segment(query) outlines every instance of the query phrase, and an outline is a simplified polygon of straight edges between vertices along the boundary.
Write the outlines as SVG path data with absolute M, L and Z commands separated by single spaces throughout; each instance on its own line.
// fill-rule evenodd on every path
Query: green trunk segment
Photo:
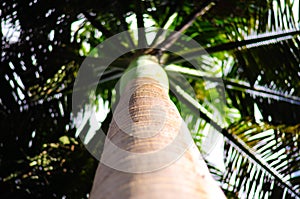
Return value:
M 162 67 L 162 66 L 158 64 L 158 59 L 154 56 L 148 55 L 139 56 L 136 60 L 132 61 L 128 68 L 122 76 L 120 80 L 120 84 L 119 89 L 120 95 L 123 93 L 129 83 L 139 78 L 150 78 L 155 80 L 164 88 L 166 92 L 169 92 L 169 84 L 168 77 L 165 71 Z

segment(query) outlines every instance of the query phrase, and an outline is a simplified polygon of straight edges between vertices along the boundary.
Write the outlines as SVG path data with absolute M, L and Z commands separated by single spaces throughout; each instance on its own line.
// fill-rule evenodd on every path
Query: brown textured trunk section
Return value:
M 211 176 L 194 143 L 189 143 L 191 137 L 176 108 L 169 98 L 168 93 L 158 82 L 150 78 L 140 78 L 131 82 L 121 97 L 120 101 L 114 112 L 114 116 L 109 129 L 108 135 L 104 149 L 104 159 L 116 168 L 121 168 L 124 170 L 120 171 L 104 164 L 100 163 L 96 173 L 90 197 L 92 199 L 151 199 L 160 198 L 167 199 L 182 198 L 190 199 L 209 198 L 218 199 L 225 198 L 223 193 Z M 120 152 L 113 147 L 108 146 L 108 140 L 118 148 L 125 151 Z M 160 153 L 163 149 L 167 152 Z M 139 155 L 145 155 L 141 159 Z M 124 171 L 126 168 L 129 172 Z M 131 173 L 135 171 L 138 173 Z

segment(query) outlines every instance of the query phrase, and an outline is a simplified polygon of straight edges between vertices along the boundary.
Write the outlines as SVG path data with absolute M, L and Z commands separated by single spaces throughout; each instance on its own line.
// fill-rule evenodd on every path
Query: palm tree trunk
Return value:
M 177 109 L 168 97 L 168 90 L 155 75 L 137 75 L 134 79 L 130 79 L 121 96 L 113 117 L 104 147 L 101 162 L 98 167 L 90 196 L 91 199 L 116 199 L 173 198 L 225 198 L 223 193 L 211 176 L 206 165 L 192 139 L 190 134 Z M 147 59 L 146 63 L 152 63 L 151 67 L 147 66 L 148 70 L 153 71 L 155 67 L 162 68 L 150 58 L 145 56 L 139 59 Z M 137 62 L 137 69 L 141 63 Z

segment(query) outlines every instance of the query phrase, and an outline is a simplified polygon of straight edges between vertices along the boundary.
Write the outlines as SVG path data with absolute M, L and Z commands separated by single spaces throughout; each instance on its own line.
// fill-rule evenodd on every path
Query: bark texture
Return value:
M 166 90 L 160 83 L 155 80 L 150 78 L 142 77 L 131 81 L 127 86 L 115 110 L 112 122 L 110 127 L 102 156 L 103 163 L 109 163 L 110 167 L 100 162 L 96 173 L 90 197 L 92 199 L 148 199 L 162 198 L 166 199 L 183 198 L 191 199 L 208 198 L 218 199 L 225 198 L 223 193 L 211 176 L 208 169 L 192 139 L 177 109 L 170 99 Z M 113 168 L 122 168 L 121 171 Z

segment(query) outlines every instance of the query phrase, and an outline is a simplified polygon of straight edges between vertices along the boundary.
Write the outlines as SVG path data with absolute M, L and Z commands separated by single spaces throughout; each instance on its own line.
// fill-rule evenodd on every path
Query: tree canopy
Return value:
M 12 0 L 1 2 L 1 14 L 0 121 L 1 132 L 0 139 L 0 198 L 38 198 L 42 197 L 65 198 L 86 198 L 91 188 L 93 178 L 98 162 L 86 149 L 76 133 L 75 117 L 72 113 L 72 89 L 81 64 L 97 45 L 114 35 L 123 31 L 146 27 L 155 27 L 179 31 L 198 42 L 204 48 L 198 49 L 187 49 L 176 56 L 167 50 L 159 52 L 166 70 L 171 78 L 174 71 L 187 78 L 195 93 L 192 101 L 181 88 L 177 89 L 178 93 L 170 94 L 176 105 L 180 101 L 192 111 L 201 113 L 201 118 L 189 113 L 181 113 L 187 123 L 196 142 L 204 154 L 205 147 L 201 145 L 208 127 L 212 127 L 209 133 L 224 137 L 224 170 L 207 159 L 211 172 L 220 183 L 228 198 L 300 198 L 300 80 L 300 57 L 299 2 L 295 0 L 244 0 L 192 1 L 148 0 L 127 2 L 119 0 L 87 1 L 65 1 Z M 105 72 L 98 93 L 110 109 L 114 98 L 114 86 L 136 52 L 131 52 L 116 60 Z M 125 48 L 129 45 L 138 45 L 146 40 L 141 33 L 136 41 L 130 33 Z M 186 57 L 199 63 L 200 68 L 195 69 L 182 57 Z M 220 124 L 212 115 L 217 111 L 221 112 L 224 122 Z M 168 37 L 160 44 L 167 46 L 172 44 L 172 39 Z M 110 121 L 108 113 L 107 119 L 103 121 L 102 128 L 106 129 Z M 176 79 L 171 79 L 170 87 L 176 87 Z M 221 93 L 223 85 L 226 93 Z M 221 105 L 218 100 L 227 102 Z

